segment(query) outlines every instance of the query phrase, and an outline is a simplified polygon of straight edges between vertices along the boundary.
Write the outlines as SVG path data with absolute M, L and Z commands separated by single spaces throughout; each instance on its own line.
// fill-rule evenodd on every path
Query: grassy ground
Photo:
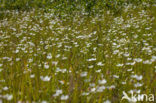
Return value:
M 133 93 L 152 94 L 156 95 L 156 37 L 155 33 L 156 31 L 155 16 L 156 18 L 155 9 L 155 5 L 143 4 L 146 6 L 137 6 L 129 4 L 122 9 L 122 13 L 118 15 L 114 15 L 112 11 L 102 9 L 96 14 L 88 16 L 88 14 L 85 10 L 75 12 L 71 15 L 67 14 L 56 15 L 55 11 L 51 9 L 47 12 L 43 9 L 33 9 L 29 11 L 22 11 L 10 10 L 3 12 L 3 15 L 0 21 L 0 102 L 9 103 L 24 103 L 28 102 L 39 103 L 114 103 L 126 103 L 129 101 L 125 100 L 121 101 L 124 90 L 127 94 L 130 90 L 135 92 Z

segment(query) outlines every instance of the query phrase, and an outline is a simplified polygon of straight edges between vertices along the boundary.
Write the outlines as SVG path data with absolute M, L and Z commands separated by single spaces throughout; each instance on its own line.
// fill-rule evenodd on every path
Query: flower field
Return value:
M 0 103 L 121 103 L 138 102 L 133 100 L 121 100 L 123 95 L 124 90 L 126 93 L 131 92 L 141 94 L 152 94 L 156 97 L 156 19 L 155 21 L 156 15 L 155 11 L 156 9 L 156 5 L 147 3 L 138 6 L 131 4 L 123 6 L 122 12 L 118 14 L 114 14 L 114 12 L 108 9 L 101 9 L 97 12 L 93 14 L 88 13 L 85 9 L 77 10 L 71 14 L 62 12 L 58 15 L 53 8 L 47 9 L 42 8 L 38 9 L 32 9 L 27 11 L 13 10 L 2 10 L 1 12 L 0 21 Z

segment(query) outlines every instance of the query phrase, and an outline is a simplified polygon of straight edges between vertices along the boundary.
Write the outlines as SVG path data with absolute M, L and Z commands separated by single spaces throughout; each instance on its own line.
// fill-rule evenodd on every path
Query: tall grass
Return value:
M 150 3 L 150 4 L 154 3 L 154 0 L 0 0 L 0 8 L 3 9 L 14 9 L 23 10 L 27 10 L 31 8 L 55 8 L 56 10 L 61 9 L 59 10 L 69 11 L 73 11 L 75 9 L 79 8 L 80 5 L 89 13 L 95 9 L 101 10 L 99 9 L 104 8 L 106 8 L 112 10 L 116 12 L 120 11 L 123 6 L 129 4 L 133 4 L 137 5 L 145 3 Z
M 8 2 L 1 0 L 1 10 L 0 30 L 0 102 L 9 103 L 111 103 L 128 103 L 128 100 L 121 100 L 124 91 L 127 93 L 131 91 L 142 94 L 152 94 L 156 96 L 156 50 L 155 17 L 156 19 L 155 9 L 156 9 L 155 5 L 151 4 L 152 0 L 92 0 L 52 0 L 8 0 Z

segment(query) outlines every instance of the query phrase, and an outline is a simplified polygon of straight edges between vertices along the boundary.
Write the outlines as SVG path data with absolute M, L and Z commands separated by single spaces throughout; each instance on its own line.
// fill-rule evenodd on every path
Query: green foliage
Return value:
M 25 10 L 29 10 L 31 8 L 55 8 L 57 12 L 58 11 L 65 12 L 70 12 L 70 13 L 75 10 L 80 9 L 82 10 L 84 8 L 86 12 L 90 13 L 89 14 L 94 12 L 96 9 L 97 11 L 102 8 L 103 8 L 111 10 L 117 13 L 118 12 L 122 9 L 124 5 L 132 3 L 133 4 L 138 5 L 144 3 L 144 2 L 149 3 L 154 3 L 154 0 L 0 0 L 0 8 L 3 9 L 12 9 Z M 81 9 L 80 7 L 81 5 Z

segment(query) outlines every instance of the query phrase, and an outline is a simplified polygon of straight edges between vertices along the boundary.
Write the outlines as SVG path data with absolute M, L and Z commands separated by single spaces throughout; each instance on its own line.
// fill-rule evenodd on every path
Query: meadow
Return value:
M 132 0 L 125 2 L 122 0 L 112 0 L 112 3 L 108 0 L 96 2 L 96 0 L 83 0 L 86 2 L 80 2 L 74 3 L 73 0 L 67 0 L 72 2 L 65 2 L 66 0 L 40 0 L 23 0 L 22 2 L 19 0 L 8 0 L 8 3 L 4 0 L 0 0 L 0 79 L 0 103 L 130 103 L 134 102 L 141 103 L 154 103 L 154 101 L 145 101 L 138 102 L 134 100 L 121 100 L 123 96 L 123 92 L 139 94 L 153 94 L 156 100 L 156 19 L 156 3 L 151 0 L 136 0 L 136 3 Z

